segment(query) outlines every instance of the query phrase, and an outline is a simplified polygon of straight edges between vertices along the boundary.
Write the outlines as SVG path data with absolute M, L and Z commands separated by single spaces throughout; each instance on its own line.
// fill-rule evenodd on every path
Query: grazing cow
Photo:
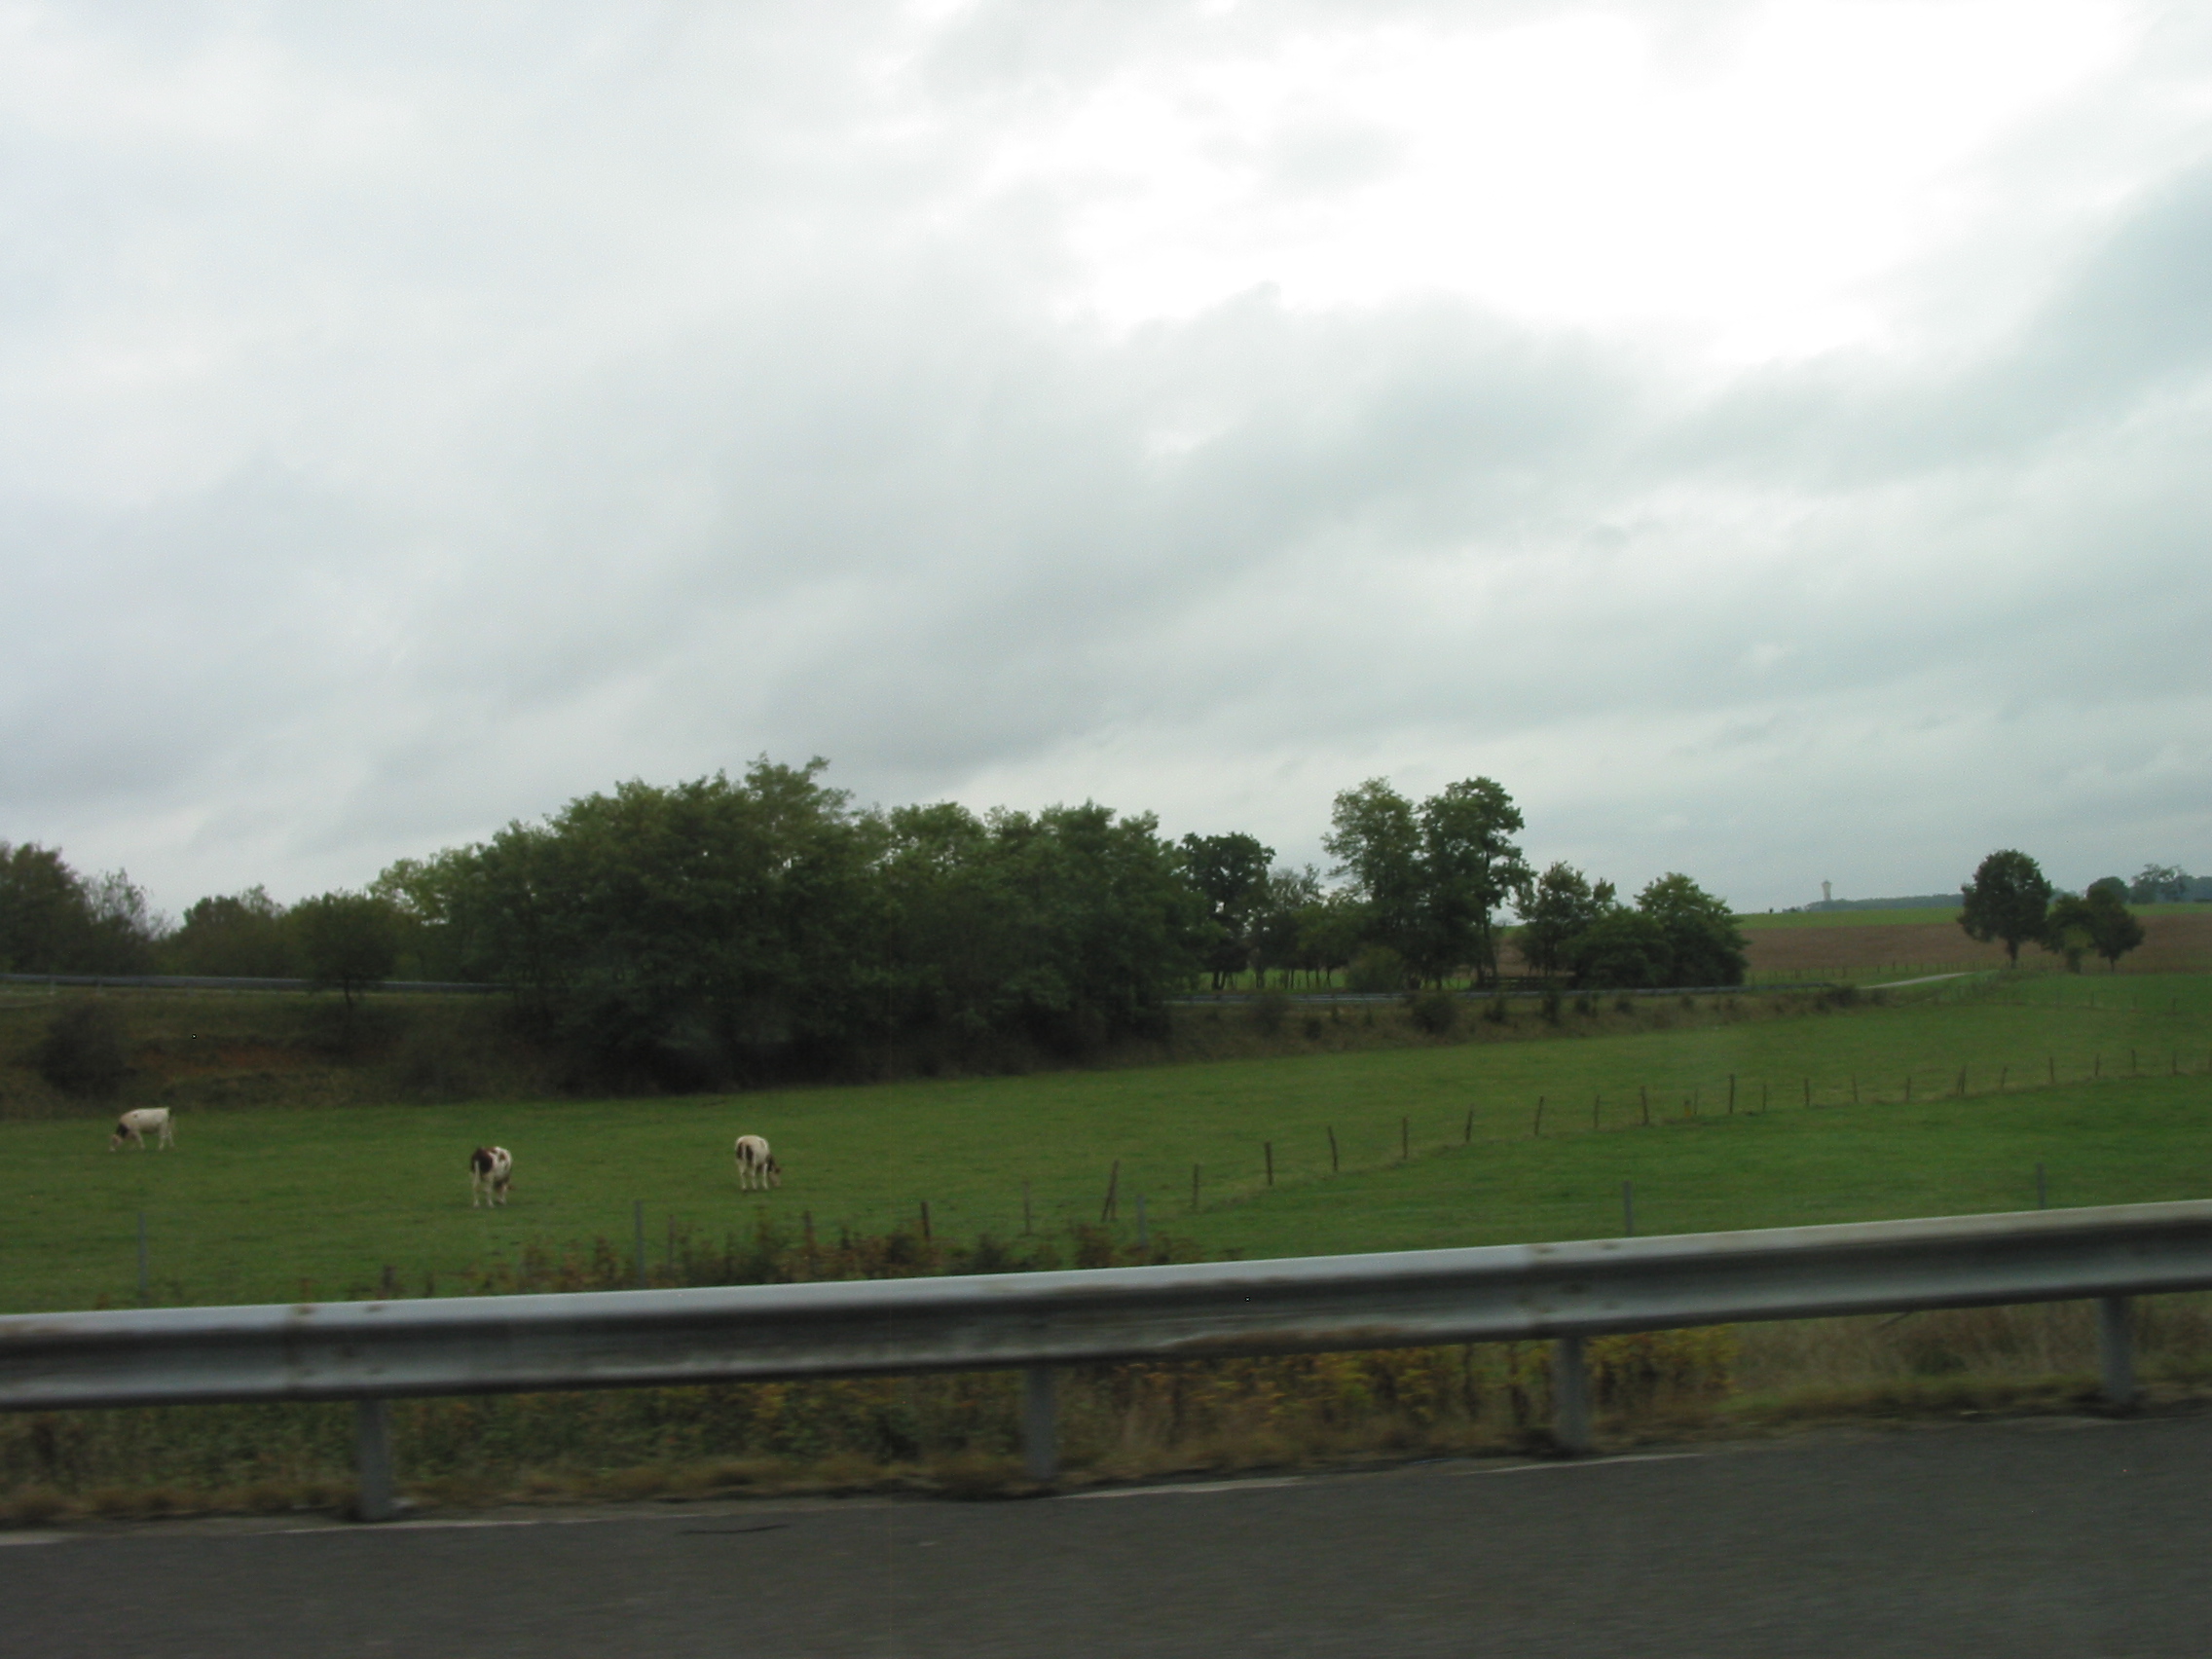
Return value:
M 765 1138 L 752 1133 L 737 1137 L 734 1147 L 740 1189 L 780 1187 L 781 1171 Z
M 490 1148 L 480 1147 L 473 1150 L 469 1161 L 473 1208 L 479 1204 L 502 1206 L 506 1203 L 513 1162 L 511 1154 L 505 1148 L 495 1146 Z
M 173 1148 L 174 1139 L 169 1109 L 164 1108 L 145 1108 L 127 1111 L 122 1115 L 111 1137 L 110 1150 L 119 1150 L 127 1141 L 145 1151 L 144 1135 L 150 1131 L 157 1131 L 157 1148 Z

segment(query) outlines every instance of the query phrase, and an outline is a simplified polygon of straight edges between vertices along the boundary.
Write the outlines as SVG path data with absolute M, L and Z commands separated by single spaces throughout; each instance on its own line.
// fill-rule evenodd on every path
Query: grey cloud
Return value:
M 404 48 L 374 24 L 284 25 L 301 71 L 406 115 L 353 173 L 195 158 L 37 153 L 33 179 L 89 178 L 107 223 L 86 224 L 19 184 L 10 211 L 64 231 L 57 252 L 0 269 L 0 360 L 48 365 L 59 385 L 122 335 L 204 341 L 208 367 L 84 402 L 0 389 L 0 547 L 15 602 L 0 620 L 0 837 L 58 840 L 91 864 L 129 863 L 171 907 L 259 879 L 287 895 L 346 881 L 613 782 L 824 753 L 864 799 L 1098 797 L 1161 810 L 1170 830 L 1244 827 L 1313 860 L 1331 791 L 1382 771 L 1419 788 L 1488 770 L 1529 806 L 1532 840 L 1633 883 L 1682 866 L 1752 903 L 1928 885 L 1993 844 L 2040 836 L 2055 861 L 2206 860 L 2200 786 L 2212 740 L 2203 668 L 2202 306 L 2203 177 L 2169 181 L 2019 327 L 1966 362 L 1845 355 L 1704 390 L 1648 342 L 1521 325 L 1447 299 L 1308 313 L 1264 290 L 1121 337 L 1060 311 L 1059 208 L 1047 193 L 937 226 L 973 179 L 976 112 L 1174 50 L 1146 20 L 1203 34 L 1225 55 L 1354 12 L 1324 6 L 1210 25 L 1185 9 L 974 9 L 926 66 L 940 98 L 896 141 L 868 131 L 849 36 L 776 15 L 554 13 L 509 75 L 485 70 L 513 21 L 446 20 Z M 1730 13 L 1684 8 L 1689 52 Z

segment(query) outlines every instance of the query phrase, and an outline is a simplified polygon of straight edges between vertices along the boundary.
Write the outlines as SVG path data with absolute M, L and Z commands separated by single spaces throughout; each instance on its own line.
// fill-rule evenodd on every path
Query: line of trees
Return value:
M 0 849 L 0 965 L 24 970 L 308 977 L 351 994 L 390 975 L 511 985 L 528 1018 L 602 1065 L 675 1082 L 849 1065 L 872 1046 L 924 1040 L 968 1047 L 1013 1039 L 1066 1052 L 1162 1028 L 1164 1000 L 1200 982 L 1222 986 L 1246 974 L 1408 992 L 1459 979 L 1494 985 L 1509 915 L 1531 969 L 1591 987 L 1736 983 L 1744 977 L 1744 945 L 1724 903 L 1679 873 L 1654 880 L 1630 905 L 1564 864 L 1536 875 L 1521 850 L 1522 812 L 1495 780 L 1469 778 L 1418 801 L 1378 778 L 1337 795 L 1325 843 L 1333 867 L 1280 866 L 1272 849 L 1244 832 L 1164 839 L 1151 814 L 1124 815 L 1097 804 L 978 814 L 953 803 L 865 809 L 822 780 L 823 760 L 796 767 L 760 760 L 745 771 L 662 787 L 634 782 L 578 799 L 540 822 L 511 824 L 482 843 L 394 863 L 364 892 L 324 894 L 284 907 L 260 888 L 199 900 L 170 927 L 122 875 L 82 880 L 47 848 Z
M 1962 890 L 1961 927 L 1975 940 L 2003 942 L 2009 962 L 2016 968 L 2020 946 L 2031 942 L 2063 957 L 2070 972 L 2080 973 L 2083 957 L 2094 951 L 2116 971 L 2120 958 L 2141 945 L 2146 936 L 2140 920 L 2127 908 L 2131 887 L 2118 877 L 2100 878 L 2080 895 L 2056 891 L 2031 856 L 2013 848 L 1989 853 Z
M 350 1002 L 361 989 L 390 977 L 398 959 L 404 919 L 387 900 L 374 893 L 321 895 L 286 907 L 256 886 L 237 895 L 203 897 L 175 923 L 153 907 L 146 893 L 122 870 L 85 875 L 72 868 L 55 848 L 0 842 L 0 972 L 137 976 L 154 975 L 300 978 L 341 990 Z

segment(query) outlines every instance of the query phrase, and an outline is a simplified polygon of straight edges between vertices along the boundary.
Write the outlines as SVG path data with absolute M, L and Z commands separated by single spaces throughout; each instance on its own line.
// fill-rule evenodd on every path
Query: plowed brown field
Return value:
M 1758 929 L 1747 932 L 1749 960 L 1753 975 L 1815 970 L 1877 970 L 1892 967 L 1920 967 L 1929 971 L 2004 965 L 2003 945 L 1976 943 L 1952 919 L 1925 923 Z M 2120 972 L 2144 973 L 2195 971 L 2212 968 L 2212 914 L 2145 915 L 2146 943 L 2122 959 Z M 2058 960 L 2035 946 L 2023 946 L 2022 965 L 2054 966 Z M 2084 965 L 2086 971 L 2103 972 L 2104 964 L 2092 958 Z

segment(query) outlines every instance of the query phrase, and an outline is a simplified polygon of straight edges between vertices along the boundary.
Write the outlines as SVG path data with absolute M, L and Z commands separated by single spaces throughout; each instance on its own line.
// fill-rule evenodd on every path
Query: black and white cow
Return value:
M 479 1204 L 503 1206 L 507 1199 L 513 1162 L 510 1153 L 502 1147 L 475 1148 L 469 1159 L 473 1208 Z
M 734 1150 L 741 1189 L 780 1187 L 781 1170 L 765 1138 L 756 1134 L 746 1134 L 735 1139 Z

